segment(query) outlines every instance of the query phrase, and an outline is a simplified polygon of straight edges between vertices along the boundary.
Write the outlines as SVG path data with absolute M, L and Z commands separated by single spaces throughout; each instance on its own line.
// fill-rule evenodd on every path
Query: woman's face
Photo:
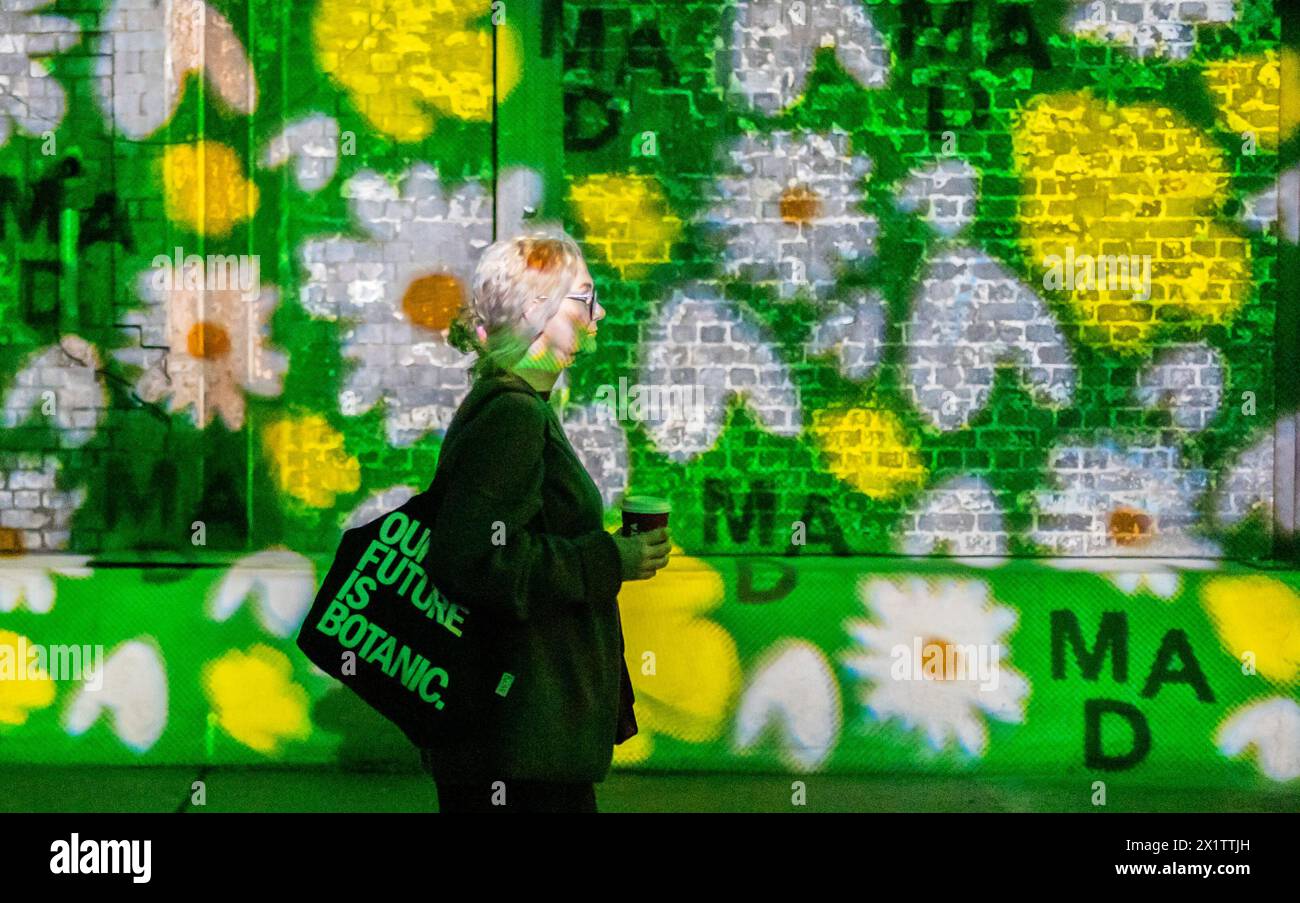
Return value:
M 578 354 L 591 352 L 596 346 L 597 323 L 606 313 L 598 301 L 593 310 L 593 319 L 589 320 L 587 304 L 578 298 L 565 297 L 556 312 L 545 325 L 544 329 L 531 344 L 525 357 L 517 366 L 553 372 L 558 372 L 573 363 Z M 585 263 L 580 263 L 574 282 L 564 291 L 564 295 L 589 296 L 593 289 L 593 281 Z M 534 299 L 530 308 L 525 309 L 526 316 L 544 307 L 546 302 Z

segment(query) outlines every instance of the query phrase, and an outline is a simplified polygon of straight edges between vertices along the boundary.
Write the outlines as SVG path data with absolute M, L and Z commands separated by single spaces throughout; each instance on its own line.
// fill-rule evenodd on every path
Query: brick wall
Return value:
M 123 555 L 330 549 L 344 524 L 429 483 L 442 433 L 468 388 L 467 359 L 447 343 L 446 330 L 483 246 L 530 223 L 561 223 L 583 242 L 607 312 L 597 353 L 570 374 L 564 422 L 611 510 L 627 487 L 672 498 L 676 540 L 696 552 L 1207 556 L 1290 554 L 1294 486 L 1293 417 L 1289 308 L 1278 307 L 1278 264 L 1295 246 L 1294 122 L 1280 100 L 1297 75 L 1269 2 L 1015 4 L 992 2 L 519 3 L 376 6 L 355 0 L 300 4 L 119 1 L 17 5 L 0 14 L 0 224 L 0 411 L 0 548 Z M 629 388 L 682 391 L 692 409 L 628 411 Z M 1100 288 L 1080 281 L 1098 257 L 1125 266 Z

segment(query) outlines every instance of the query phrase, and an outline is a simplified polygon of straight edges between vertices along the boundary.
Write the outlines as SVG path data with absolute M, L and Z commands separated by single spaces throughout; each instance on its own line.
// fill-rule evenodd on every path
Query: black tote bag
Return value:
M 428 573 L 432 525 L 442 493 L 440 482 L 450 473 L 457 451 L 444 447 L 433 485 L 385 515 L 344 532 L 332 564 L 299 631 L 296 643 L 310 661 L 359 695 L 362 700 L 399 727 L 417 748 L 457 739 L 471 723 L 492 723 L 518 673 L 504 660 L 493 624 L 447 598 L 434 585 Z M 500 391 L 522 391 L 502 384 L 491 388 L 461 415 L 467 420 Z

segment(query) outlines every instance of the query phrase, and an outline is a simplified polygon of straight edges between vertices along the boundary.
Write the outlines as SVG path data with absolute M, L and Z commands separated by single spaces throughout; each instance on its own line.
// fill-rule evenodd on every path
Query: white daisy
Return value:
M 900 188 L 897 205 L 900 210 L 918 213 L 929 226 L 946 239 L 956 236 L 974 220 L 977 200 L 978 171 L 963 158 L 945 157 L 926 167 L 912 170 Z
M 3 409 L 0 413 L 5 428 L 14 428 L 33 416 L 48 415 L 60 432 L 62 444 L 69 447 L 83 446 L 94 435 L 109 405 L 108 393 L 98 373 L 100 361 L 95 347 L 76 335 L 64 335 L 58 344 L 36 351 L 22 364 L 11 385 L 3 394 Z
M 902 553 L 916 557 L 928 557 L 939 553 L 959 557 L 956 562 L 977 567 L 992 567 L 1005 562 L 1010 538 L 996 496 L 985 480 L 977 476 L 961 476 L 950 478 L 927 490 L 912 511 L 905 515 L 900 530 L 899 546 Z
M 643 358 L 641 386 L 690 389 L 702 400 L 701 410 L 656 410 L 644 425 L 660 451 L 682 463 L 711 449 L 722 431 L 730 397 L 739 396 L 770 431 L 783 436 L 795 436 L 803 429 L 799 391 L 773 340 L 753 318 L 720 299 L 711 285 L 694 283 L 675 289 L 672 297 L 644 328 L 642 336 Z
M 793 298 L 800 288 L 808 288 L 818 300 L 828 298 L 834 291 L 838 265 L 864 263 L 875 255 L 878 220 L 861 210 L 864 194 L 862 183 L 873 168 L 869 157 L 848 153 L 849 134 L 838 128 L 826 133 L 779 131 L 768 134 L 743 133 L 727 150 L 729 172 L 717 178 L 717 196 L 701 218 L 725 237 L 724 267 L 727 274 L 774 286 L 781 299 Z
M 36 11 L 52 5 L 53 0 L 6 0 L 0 7 L 0 149 L 7 144 L 15 125 L 26 135 L 39 136 L 60 126 L 66 111 L 66 94 L 61 84 L 50 75 L 48 66 L 36 59 L 60 53 L 76 45 L 80 39 L 80 25 L 64 17 L 42 14 Z
M 163 657 L 152 637 L 141 637 L 123 644 L 109 655 L 99 675 L 83 683 L 66 711 L 63 721 L 66 732 L 74 737 L 83 734 L 97 722 L 106 709 L 110 714 L 112 731 L 122 743 L 138 753 L 144 753 L 153 747 L 166 728 L 168 712 L 168 683 Z
M 835 354 L 839 372 L 848 380 L 866 380 L 876 369 L 882 358 L 886 341 L 885 304 L 879 293 L 874 290 L 865 294 L 857 293 L 845 308 L 831 312 L 814 327 L 806 348 L 807 355 L 813 356 L 829 353 Z
M 56 575 L 78 579 L 86 579 L 93 576 L 93 570 L 87 566 L 91 556 L 63 555 L 59 554 L 45 555 L 35 554 L 12 558 L 0 555 L 0 613 L 14 612 L 21 603 L 32 613 L 47 614 L 52 610 L 56 596 L 56 587 L 52 577 Z
M 820 649 L 804 640 L 786 640 L 764 654 L 743 694 L 736 717 L 734 746 L 741 753 L 753 751 L 761 738 L 772 726 L 778 734 L 777 753 L 788 766 L 799 772 L 813 771 L 829 758 L 838 740 L 841 724 L 841 707 L 837 680 L 832 667 Z
M 1229 23 L 1236 20 L 1236 0 L 1199 0 L 1195 2 L 1170 2 L 1166 0 L 1076 0 L 1074 8 L 1067 18 L 1067 27 L 1076 35 L 1119 45 L 1139 57 L 1155 56 L 1178 60 L 1188 58 L 1195 49 L 1197 26 Z
M 935 752 L 944 749 L 954 738 L 969 755 L 984 755 L 988 739 L 985 716 L 1010 723 L 1022 723 L 1029 682 L 1006 663 L 1004 653 L 1008 646 L 1005 636 L 1014 626 L 1018 615 L 1013 609 L 992 604 L 986 584 L 979 581 L 944 581 L 935 586 L 917 577 L 900 583 L 864 577 L 858 581 L 858 594 L 875 621 L 851 620 L 844 627 L 859 646 L 842 657 L 847 667 L 863 681 L 859 698 L 876 720 L 900 719 L 905 729 L 922 731 Z M 942 676 L 917 679 L 896 672 L 902 657 L 918 647 L 927 655 L 942 649 Z
M 80 487 L 62 491 L 55 488 L 60 467 L 56 456 L 27 453 L 0 458 L 0 613 L 14 612 L 21 603 L 32 613 L 45 614 L 52 610 L 56 596 L 55 575 L 79 579 L 91 578 L 93 571 L 86 566 L 90 556 L 58 554 L 68 544 L 71 519 L 84 501 L 87 493 Z
M 1037 509 L 1030 537 L 1057 555 L 1046 563 L 1061 570 L 1083 570 L 1105 574 L 1120 590 L 1133 595 L 1146 586 L 1155 596 L 1169 600 L 1179 591 L 1181 570 L 1212 570 L 1223 553 L 1218 545 L 1191 532 L 1198 520 L 1195 504 L 1208 485 L 1208 473 L 1202 469 L 1184 467 L 1178 449 L 1157 444 L 1122 447 L 1107 438 L 1090 445 L 1060 444 L 1048 454 L 1053 488 L 1035 491 Z
M 419 492 L 424 490 L 408 485 L 397 485 L 372 493 L 344 517 L 341 529 L 345 531 L 371 522 L 402 506 Z
M 1063 442 L 1050 450 L 1047 465 L 1052 472 L 1051 488 L 1035 491 L 1036 512 L 1031 538 L 1058 555 L 1152 557 L 1152 548 L 1181 557 L 1195 557 L 1197 549 L 1211 548 L 1196 543 L 1191 530 L 1199 522 L 1195 506 L 1210 484 L 1207 470 L 1184 466 L 1178 448 L 1154 443 L 1122 446 L 1106 437 L 1086 445 Z
M 815 55 L 823 47 L 830 47 L 838 63 L 862 86 L 872 88 L 884 86 L 888 76 L 889 48 L 865 9 L 857 0 L 820 0 L 814 3 L 790 3 L 785 0 L 738 0 L 727 12 L 731 35 L 730 90 L 741 102 L 768 115 L 780 112 L 805 92 L 807 76 L 814 67 Z
M 478 253 L 492 239 L 492 199 L 487 189 L 477 180 L 452 189 L 445 185 L 434 168 L 419 162 L 402 178 L 400 190 L 379 174 L 364 170 L 347 181 L 342 191 L 367 238 L 361 240 L 342 235 L 306 241 L 299 256 L 309 276 L 301 294 L 303 304 L 314 316 L 347 320 L 341 354 L 354 365 L 340 392 L 341 411 L 349 417 L 365 413 L 381 400 L 385 401 L 388 438 L 393 445 L 408 446 L 430 431 L 444 431 L 470 387 L 467 369 L 474 359 L 446 343 L 451 321 L 465 301 Z
M 269 549 L 242 557 L 234 563 L 214 586 L 209 595 L 207 614 L 210 619 L 219 623 L 228 620 L 250 596 L 255 599 L 257 617 L 263 628 L 274 637 L 288 638 L 296 632 L 311 606 L 316 592 L 315 570 L 311 560 L 300 554 L 284 549 Z
M 939 429 L 947 431 L 964 428 L 989 400 L 998 364 L 1014 366 L 1021 383 L 1043 404 L 1061 406 L 1071 402 L 1078 376 L 1063 335 L 1045 302 L 999 262 L 980 251 L 959 246 L 935 256 L 926 269 L 904 333 L 906 337 L 905 372 L 913 403 Z
M 1279 417 L 1271 427 L 1262 431 L 1249 447 L 1236 454 L 1227 467 L 1217 478 L 1215 486 L 1215 509 L 1218 522 L 1226 528 L 1233 527 L 1257 510 L 1271 516 L 1272 528 L 1279 533 L 1289 533 L 1293 528 L 1294 506 L 1284 492 L 1274 493 L 1274 466 L 1275 456 L 1282 461 L 1292 461 L 1295 457 L 1297 428 L 1300 424 L 1300 412 L 1293 412 Z
M 185 84 L 191 73 L 199 73 L 213 89 L 209 93 L 237 112 L 248 116 L 257 109 L 257 93 L 255 76 L 246 51 L 230 22 L 218 11 L 200 0 L 116 0 L 104 15 L 100 27 L 102 35 L 96 58 L 99 105 L 118 131 L 132 140 L 142 140 L 160 129 L 172 118 L 184 95 Z
M 1264 231 L 1280 223 L 1280 234 L 1287 241 L 1293 244 L 1300 242 L 1300 165 L 1283 172 L 1274 184 L 1244 199 L 1242 211 L 1240 217 L 1247 227 L 1255 231 Z
M 1232 713 L 1219 728 L 1215 742 L 1223 756 L 1237 757 L 1253 745 L 1259 769 L 1273 781 L 1284 782 L 1300 778 L 1300 704 L 1290 698 L 1276 697 L 1264 701 L 1252 703 Z
M 239 273 L 239 281 L 248 279 L 248 286 L 206 287 L 219 284 L 205 262 L 189 265 L 168 278 L 166 269 L 152 268 L 139 274 L 137 291 L 148 307 L 123 314 L 123 323 L 141 328 L 142 343 L 113 351 L 116 360 L 143 369 L 135 389 L 143 401 L 153 403 L 169 396 L 171 413 L 191 407 L 194 425 L 205 429 L 217 414 L 230 431 L 241 430 L 246 416 L 246 394 L 273 397 L 281 394 L 288 357 L 269 346 L 269 321 L 280 300 L 277 288 L 261 285 L 259 259 L 254 258 Z
M 269 143 L 262 156 L 260 165 L 264 168 L 275 170 L 292 160 L 294 165 L 293 172 L 296 184 L 305 192 L 313 193 L 321 190 L 332 181 L 338 168 L 340 153 L 340 131 L 338 121 L 327 114 L 315 113 L 288 123 Z
M 1136 397 L 1144 407 L 1169 409 L 1173 424 L 1189 432 L 1201 432 L 1217 416 L 1221 401 L 1224 378 L 1224 365 L 1221 353 L 1207 342 L 1165 346 L 1156 358 L 1137 377 Z
M 1205 571 L 1217 569 L 1222 549 L 1215 543 L 1188 536 L 1155 536 L 1142 547 L 1140 555 L 1133 552 L 1119 551 L 1108 553 L 1106 557 L 1086 558 L 1059 557 L 1046 559 L 1046 565 L 1059 570 L 1092 572 L 1102 575 L 1122 591 L 1132 597 L 1145 589 L 1162 600 L 1171 600 L 1181 588 L 1181 571 Z

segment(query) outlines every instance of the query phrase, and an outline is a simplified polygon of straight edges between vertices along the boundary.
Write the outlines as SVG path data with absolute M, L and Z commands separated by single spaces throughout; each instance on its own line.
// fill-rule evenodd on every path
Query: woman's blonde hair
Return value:
M 474 378 L 495 370 L 508 370 L 522 359 L 532 341 L 562 304 L 563 298 L 578 276 L 585 257 L 576 241 L 560 229 L 538 229 L 493 243 L 482 252 L 472 278 L 471 296 L 453 321 L 448 342 L 464 353 L 475 353 L 478 357 L 469 371 Z M 524 330 L 526 342 L 517 327 L 521 320 L 529 324 Z M 538 297 L 546 297 L 544 302 L 534 303 Z

